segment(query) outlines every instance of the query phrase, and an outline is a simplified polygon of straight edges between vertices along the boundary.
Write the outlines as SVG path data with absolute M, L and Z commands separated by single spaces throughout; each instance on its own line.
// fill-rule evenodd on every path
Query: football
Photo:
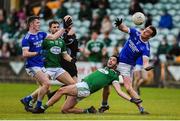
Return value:
M 145 19 L 145 15 L 144 14 L 140 12 L 137 12 L 133 14 L 132 19 L 133 23 L 137 25 L 140 25 L 144 23 Z

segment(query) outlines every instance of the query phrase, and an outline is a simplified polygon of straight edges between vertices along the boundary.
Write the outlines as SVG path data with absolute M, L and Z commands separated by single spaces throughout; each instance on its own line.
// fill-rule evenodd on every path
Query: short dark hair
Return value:
M 26 22 L 28 27 L 29 27 L 30 23 L 31 23 L 36 19 L 38 19 L 39 21 L 40 17 L 38 16 L 32 16 L 28 17 L 28 18 Z
M 156 28 L 154 26 L 150 25 L 149 28 L 153 31 L 152 36 L 153 38 L 157 33 Z
M 119 62 L 119 57 L 117 55 L 113 55 L 110 57 L 115 57 L 117 60 L 117 65 Z
M 53 20 L 49 22 L 49 29 L 52 25 L 53 24 L 58 24 L 59 26 L 59 22 L 54 20 Z

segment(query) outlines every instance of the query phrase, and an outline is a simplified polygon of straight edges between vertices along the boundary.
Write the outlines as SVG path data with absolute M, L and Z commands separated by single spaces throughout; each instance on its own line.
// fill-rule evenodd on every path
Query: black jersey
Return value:
M 77 52 L 79 51 L 78 46 L 78 39 L 77 41 L 76 36 L 75 34 L 71 35 L 70 34 L 69 36 L 67 31 L 63 34 L 62 38 L 65 42 L 68 54 L 73 58 L 76 58 Z M 75 64 L 65 60 L 66 59 L 62 58 L 61 59 L 60 63 L 62 68 L 66 70 L 72 77 L 76 76 L 77 78 L 77 68 Z
M 77 52 L 79 51 L 78 46 L 78 40 L 76 39 L 76 35 L 75 34 L 71 35 L 68 35 L 68 34 L 67 30 L 63 35 L 62 37 L 65 42 L 67 49 L 68 54 L 73 58 L 76 58 Z

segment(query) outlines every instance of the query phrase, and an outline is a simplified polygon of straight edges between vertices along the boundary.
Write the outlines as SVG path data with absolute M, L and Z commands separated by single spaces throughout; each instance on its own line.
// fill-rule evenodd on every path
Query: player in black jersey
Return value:
M 76 59 L 77 53 L 79 51 L 78 46 L 78 41 L 76 37 L 75 33 L 71 25 L 67 30 L 66 28 L 66 30 L 62 37 L 65 42 L 67 49 L 68 54 L 73 58 L 75 59 L 73 60 L 78 60 Z M 77 81 L 77 68 L 75 64 L 76 63 L 73 63 L 69 62 L 64 59 L 63 58 L 60 62 L 61 65 L 63 69 L 65 69 L 73 78 L 73 79 Z M 65 20 L 69 17 L 73 18 L 72 17 L 68 15 L 64 17 Z

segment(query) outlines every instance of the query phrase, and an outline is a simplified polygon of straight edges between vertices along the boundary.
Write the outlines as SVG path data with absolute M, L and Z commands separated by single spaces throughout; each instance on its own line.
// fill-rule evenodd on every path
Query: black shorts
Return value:
M 71 76 L 72 77 L 76 76 L 77 78 L 77 71 L 78 73 L 77 68 L 75 64 L 70 62 L 63 59 L 63 61 L 62 59 L 60 63 L 62 67 L 62 68 L 66 70 Z

